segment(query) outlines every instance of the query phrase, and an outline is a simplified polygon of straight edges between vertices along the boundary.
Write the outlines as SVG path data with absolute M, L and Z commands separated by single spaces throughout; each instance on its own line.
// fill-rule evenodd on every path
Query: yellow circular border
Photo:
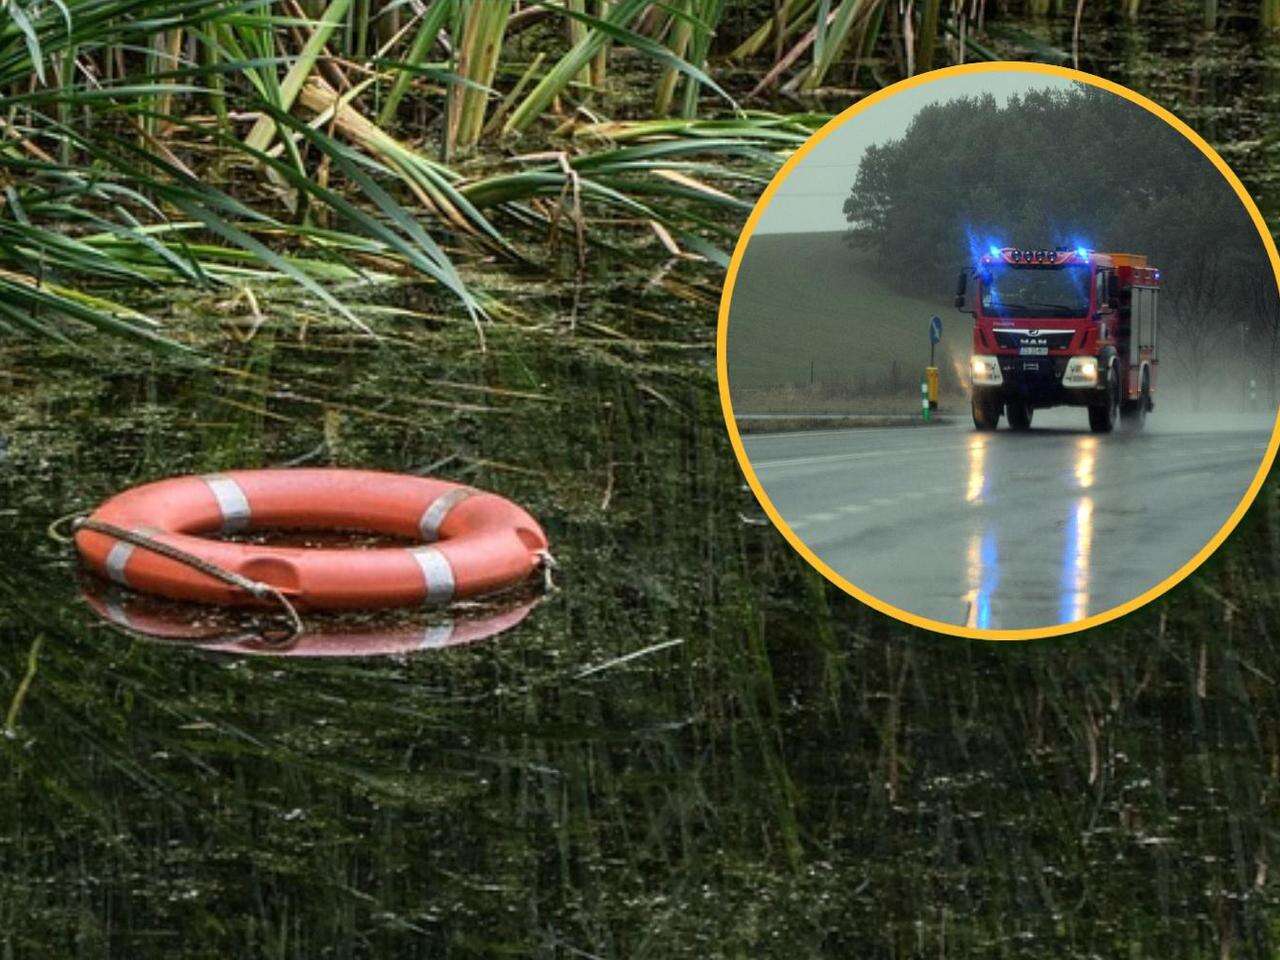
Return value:
M 1280 410 L 1264 457 L 1244 497 L 1215 536 L 1176 572 L 1132 600 L 1081 620 L 1040 628 L 999 630 L 972 628 L 926 618 L 888 604 L 857 587 L 821 560 L 795 533 L 777 511 L 762 486 L 746 454 L 733 411 L 728 384 L 727 345 L 729 310 L 737 275 L 750 237 L 780 186 L 811 150 L 831 133 L 864 110 L 902 91 L 950 76 L 1006 72 L 1042 73 L 1086 83 L 1127 99 L 1168 123 L 1199 149 L 1234 189 L 1257 229 L 1280 287 L 1280 257 L 1263 217 L 1242 183 L 1216 151 L 1184 122 L 1148 98 L 1112 81 L 1066 67 L 1018 61 L 996 61 L 947 67 L 906 79 L 865 97 L 830 120 L 797 149 L 770 181 L 750 214 L 736 244 L 726 276 L 719 309 L 717 336 L 717 375 L 722 409 L 735 455 L 754 494 L 774 525 L 805 560 L 833 583 L 876 610 L 911 625 L 962 638 L 988 640 L 1032 640 L 1066 635 L 1106 623 L 1138 608 L 1162 595 L 1199 567 L 1230 534 L 1253 503 L 1271 467 L 1280 444 Z

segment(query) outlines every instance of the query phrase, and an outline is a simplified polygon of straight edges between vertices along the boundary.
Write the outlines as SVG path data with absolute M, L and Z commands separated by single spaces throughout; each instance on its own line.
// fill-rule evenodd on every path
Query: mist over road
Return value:
M 1265 452 L 1272 426 L 1271 417 L 1155 412 L 1140 435 L 1092 435 L 1083 409 L 1038 410 L 1031 433 L 976 433 L 968 420 L 948 426 L 836 430 L 744 436 L 744 446 L 759 479 L 782 517 L 820 558 L 856 586 L 897 607 L 939 621 L 992 629 L 1039 627 L 1078 620 L 1130 600 L 1171 575 L 1206 544 L 1240 502 Z

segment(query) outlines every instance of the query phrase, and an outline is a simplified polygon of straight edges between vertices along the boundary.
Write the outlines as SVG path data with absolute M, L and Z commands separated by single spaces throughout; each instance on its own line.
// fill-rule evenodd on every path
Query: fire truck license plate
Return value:
M 1047 356 L 1048 352 L 1048 348 L 1039 346 L 1025 346 L 1020 348 L 1020 355 L 1025 356 Z

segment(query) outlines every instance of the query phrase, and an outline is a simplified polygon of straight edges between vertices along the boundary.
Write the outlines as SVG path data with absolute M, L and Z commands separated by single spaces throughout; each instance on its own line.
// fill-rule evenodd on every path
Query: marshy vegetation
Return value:
M 1266 127 L 1278 64 L 1256 5 L 1220 3 L 1209 34 L 1200 3 L 1090 5 L 1076 31 L 1074 3 L 976 4 L 840 2 L 460 4 L 79 1 L 11 4 L 4 34 L 0 324 L 0 691 L 0 949 L 4 956 L 531 956 L 1062 955 L 1267 956 L 1275 951 L 1274 803 L 1280 748 L 1275 701 L 1280 518 L 1270 485 L 1222 553 L 1160 603 L 1094 634 L 1015 649 L 932 637 L 901 627 L 825 586 L 761 520 L 730 456 L 714 398 L 711 343 L 722 258 L 762 180 L 815 125 L 861 90 L 960 55 L 1067 57 L 1078 32 L 1081 64 L 1149 92 L 1221 145 L 1269 210 L 1276 168 Z M 543 519 L 563 566 L 561 590 L 498 642 L 404 659 L 313 664 L 222 658 L 134 641 L 104 628 L 77 602 L 73 560 L 44 534 L 51 519 L 155 476 L 291 462 L 425 470 L 508 493 Z
M 120 0 L 14 3 L 0 41 L 0 89 L 5 90 L 0 322 L 6 330 L 61 334 L 84 323 L 149 339 L 182 340 L 155 305 L 139 302 L 139 289 L 223 289 L 287 278 L 323 313 L 361 324 L 334 289 L 407 275 L 448 289 L 477 323 L 493 315 L 486 291 L 460 274 L 476 258 L 495 258 L 517 272 L 525 266 L 582 266 L 590 247 L 721 261 L 747 203 L 782 159 L 835 108 L 870 88 L 944 62 L 1010 56 L 1077 62 L 1105 73 L 1114 43 L 1079 49 L 1081 22 L 1090 38 L 1115 36 L 1117 19 L 1152 16 L 1130 0 L 1070 22 L 1073 55 L 1065 49 L 1060 5 L 920 2 L 901 9 L 887 0 L 645 3 L 640 0 L 406 3 L 194 0 L 178 4 Z M 1266 38 L 1275 12 L 1214 4 L 1213 25 Z M 1185 6 L 1153 27 L 1175 24 L 1204 48 L 1216 42 Z M 1193 82 L 1213 82 L 1213 64 L 1205 63 Z

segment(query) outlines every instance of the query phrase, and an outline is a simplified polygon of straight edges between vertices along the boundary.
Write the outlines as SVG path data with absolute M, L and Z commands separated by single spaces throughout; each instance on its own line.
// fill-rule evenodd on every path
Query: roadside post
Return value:
M 925 372 L 925 385 L 924 392 L 925 402 L 929 410 L 936 410 L 938 406 L 938 371 L 935 365 L 935 347 L 940 341 L 942 329 L 941 318 L 935 315 L 931 318 L 929 331 L 930 345 L 930 360 Z
M 922 380 L 920 385 L 921 391 L 921 404 L 923 420 L 928 421 L 931 419 L 931 408 L 929 396 L 929 386 L 927 378 Z

